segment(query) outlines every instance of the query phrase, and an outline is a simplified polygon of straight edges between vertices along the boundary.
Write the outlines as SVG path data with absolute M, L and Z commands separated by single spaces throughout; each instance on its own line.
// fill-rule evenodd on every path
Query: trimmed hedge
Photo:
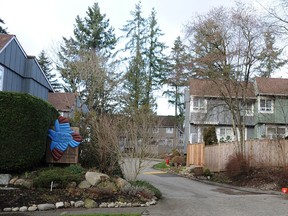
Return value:
M 42 161 L 45 155 L 48 130 L 50 126 L 57 117 L 58 113 L 54 107 L 42 99 L 24 93 L 4 92 L 0 92 L 0 172 L 13 172 L 22 171 L 34 167 Z

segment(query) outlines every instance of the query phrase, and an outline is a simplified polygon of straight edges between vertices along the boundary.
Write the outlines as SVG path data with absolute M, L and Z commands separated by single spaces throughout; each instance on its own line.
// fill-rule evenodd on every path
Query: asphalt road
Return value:
M 288 200 L 282 194 L 269 194 L 257 193 L 250 190 L 246 190 L 218 185 L 213 185 L 204 183 L 165 173 L 160 172 L 151 168 L 147 168 L 142 171 L 138 178 L 144 180 L 148 181 L 161 190 L 163 195 L 163 199 L 159 201 L 157 205 L 144 208 L 98 209 L 64 209 L 53 211 L 28 213 L 22 214 L 8 214 L 13 216 L 36 215 L 41 215 L 45 216 L 52 215 L 79 214 L 100 213 L 139 213 L 144 212 L 143 215 L 160 216 L 234 216 L 284 216 L 288 215 Z M 151 165 L 156 162 L 151 162 L 150 165 Z

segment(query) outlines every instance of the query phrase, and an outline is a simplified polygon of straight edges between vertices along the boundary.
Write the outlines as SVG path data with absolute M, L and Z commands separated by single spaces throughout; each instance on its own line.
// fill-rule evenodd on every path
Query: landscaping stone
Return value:
M 71 207 L 71 203 L 65 201 L 64 204 L 65 209 L 66 208 Z
M 16 186 L 22 186 L 26 188 L 31 189 L 33 186 L 33 181 L 30 179 L 17 179 L 14 184 Z
M 9 174 L 0 174 L 0 185 L 8 185 L 10 180 L 12 176 Z
M 78 188 L 85 189 L 92 187 L 91 186 L 91 184 L 86 180 L 82 181 L 80 184 L 79 182 Z
M 27 206 L 23 206 L 19 208 L 19 210 L 20 212 L 24 212 L 28 211 L 28 207 Z
M 111 202 L 112 203 L 108 203 L 107 207 L 110 208 L 114 208 L 115 207 L 115 203 Z
M 76 201 L 74 205 L 76 208 L 79 208 L 84 206 L 84 202 L 82 201 Z
M 98 206 L 97 201 L 96 203 L 93 199 L 87 198 L 86 198 L 84 202 L 84 207 L 87 208 L 97 208 Z
M 101 181 L 109 179 L 109 176 L 105 174 L 97 172 L 87 172 L 85 175 L 85 179 L 93 186 L 94 186 L 100 183 Z
M 64 206 L 64 202 L 57 202 L 55 205 L 56 209 L 63 208 Z
M 4 208 L 3 211 L 6 212 L 11 212 L 12 210 L 12 208 Z
M 13 209 L 12 207 L 12 212 L 18 212 L 19 211 L 19 207 L 14 207 Z
M 15 177 L 13 177 L 9 182 L 9 184 L 14 185 L 16 181 L 16 179 L 17 181 L 19 177 L 17 176 Z
M 35 205 L 28 207 L 28 211 L 31 212 L 36 211 L 38 209 L 37 206 L 33 206 Z
M 99 206 L 99 208 L 107 208 L 108 207 L 108 203 L 103 202 L 103 204 L 102 202 Z
M 41 204 L 37 205 L 39 211 L 43 211 L 55 209 L 56 208 L 54 204 L 50 204 L 46 203 L 47 204 Z
M 114 181 L 116 185 L 119 189 L 122 189 L 127 186 L 131 186 L 131 184 L 126 180 L 120 177 L 118 177 L 114 179 Z

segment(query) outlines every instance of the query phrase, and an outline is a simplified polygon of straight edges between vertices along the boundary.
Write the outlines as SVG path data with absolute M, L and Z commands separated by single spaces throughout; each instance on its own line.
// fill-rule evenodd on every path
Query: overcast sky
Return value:
M 110 25 L 115 28 L 115 32 L 117 37 L 121 35 L 120 28 L 131 18 L 130 11 L 134 10 L 135 6 L 139 1 L 137 0 L 45 0 L 0 0 L 0 17 L 5 23 L 4 27 L 7 27 L 8 33 L 15 35 L 26 53 L 30 55 L 38 56 L 43 49 L 47 52 L 51 51 L 53 46 L 57 45 L 61 40 L 63 36 L 68 37 L 72 36 L 76 16 L 78 15 L 82 18 L 86 16 L 87 9 L 92 6 L 94 2 L 98 2 L 102 14 L 106 14 L 106 18 L 110 19 Z M 144 17 L 148 17 L 153 7 L 156 9 L 158 22 L 160 28 L 164 34 L 163 40 L 167 45 L 171 47 L 176 37 L 182 34 L 183 25 L 189 21 L 193 15 L 206 13 L 212 8 L 220 5 L 230 7 L 234 5 L 234 0 L 142 0 L 142 8 Z M 164 115 L 168 114 L 173 115 L 173 111 L 172 107 L 169 108 L 165 98 L 160 98 L 158 103 L 159 107 L 159 113 Z M 243 0 L 241 1 L 257 3 L 257 0 Z

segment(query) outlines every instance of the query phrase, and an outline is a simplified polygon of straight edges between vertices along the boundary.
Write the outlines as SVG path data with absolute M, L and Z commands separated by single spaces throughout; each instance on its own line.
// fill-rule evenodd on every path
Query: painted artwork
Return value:
M 59 116 L 55 121 L 54 126 L 54 130 L 49 128 L 48 137 L 51 139 L 50 150 L 54 160 L 59 160 L 62 156 L 69 146 L 73 148 L 77 147 L 81 144 L 82 138 L 79 133 L 77 133 L 71 129 L 69 121 L 69 119 L 62 116 Z

